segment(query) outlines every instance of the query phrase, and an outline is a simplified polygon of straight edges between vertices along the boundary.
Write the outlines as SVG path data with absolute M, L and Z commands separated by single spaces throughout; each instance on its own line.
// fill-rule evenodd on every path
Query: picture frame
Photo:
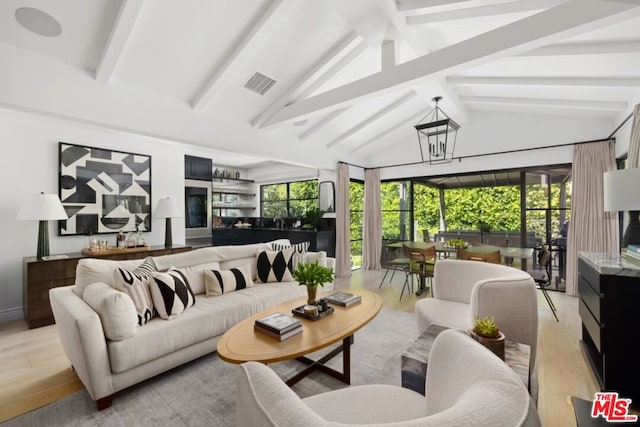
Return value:
M 69 219 L 59 221 L 58 236 L 77 235 L 106 234 L 134 231 L 151 232 L 151 156 L 147 155 L 75 144 L 59 141 L 59 177 L 58 194 Z

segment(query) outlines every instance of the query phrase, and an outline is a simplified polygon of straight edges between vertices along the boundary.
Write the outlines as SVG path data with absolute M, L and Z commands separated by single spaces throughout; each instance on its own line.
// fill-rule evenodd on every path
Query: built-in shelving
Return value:
M 212 207 L 214 215 L 236 217 L 251 216 L 256 207 L 255 198 L 256 194 L 254 181 L 245 179 L 227 178 L 212 178 Z

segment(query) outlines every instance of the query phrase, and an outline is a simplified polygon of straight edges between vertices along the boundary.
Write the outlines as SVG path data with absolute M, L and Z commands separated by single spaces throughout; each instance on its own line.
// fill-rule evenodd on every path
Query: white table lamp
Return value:
M 37 250 L 37 258 L 40 259 L 49 255 L 49 243 L 48 220 L 64 220 L 69 219 L 58 196 L 54 194 L 47 194 L 41 193 L 39 194 L 29 194 L 25 199 L 17 216 L 18 220 L 39 220 L 39 228 Z
M 604 201 L 604 211 L 614 212 L 619 211 L 629 211 L 629 222 L 623 236 L 622 247 L 626 247 L 630 244 L 640 245 L 640 168 L 633 168 L 610 171 L 604 173 L 603 191 Z
M 182 217 L 182 213 L 178 210 L 177 206 L 173 200 L 169 198 L 163 198 L 159 199 L 155 210 L 154 215 L 157 218 L 163 218 L 166 220 L 165 225 L 165 247 L 172 247 L 172 237 L 171 218 L 178 218 Z

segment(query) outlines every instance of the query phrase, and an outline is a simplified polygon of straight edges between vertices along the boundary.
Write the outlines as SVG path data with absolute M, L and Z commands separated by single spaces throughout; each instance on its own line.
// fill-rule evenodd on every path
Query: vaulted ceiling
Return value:
M 278 162 L 321 168 L 342 160 L 366 165 L 372 152 L 406 147 L 408 161 L 415 157 L 417 146 L 412 126 L 433 107 L 432 97 L 443 96 L 442 109 L 464 126 L 479 111 L 485 111 L 610 119 L 612 123 L 627 115 L 640 96 L 640 1 L 626 0 L 148 0 L 5 0 L 0 3 L 0 106 L 216 149 L 220 163 L 248 167 Z M 16 16 L 42 32 L 56 27 L 32 11 L 15 12 L 24 7 L 42 10 L 59 22 L 60 35 L 39 35 L 20 25 Z

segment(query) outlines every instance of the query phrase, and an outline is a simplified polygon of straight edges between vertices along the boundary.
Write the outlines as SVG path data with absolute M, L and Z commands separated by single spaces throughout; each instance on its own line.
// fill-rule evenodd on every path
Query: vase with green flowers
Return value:
M 317 288 L 333 281 L 333 272 L 332 268 L 322 266 L 315 262 L 303 262 L 298 263 L 292 275 L 299 285 L 307 287 L 308 300 L 306 301 L 310 305 L 316 305 L 317 301 L 316 300 Z

